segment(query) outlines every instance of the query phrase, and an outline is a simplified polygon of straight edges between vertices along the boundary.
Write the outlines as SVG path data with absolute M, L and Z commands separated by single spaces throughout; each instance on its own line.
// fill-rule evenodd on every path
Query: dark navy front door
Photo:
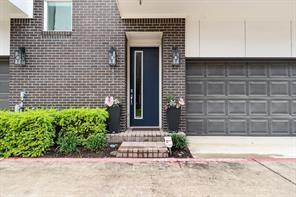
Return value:
M 140 126 L 138 127 L 147 126 L 159 126 L 159 62 L 159 48 L 155 47 L 140 47 L 135 48 L 131 48 L 130 53 L 130 112 L 130 126 Z

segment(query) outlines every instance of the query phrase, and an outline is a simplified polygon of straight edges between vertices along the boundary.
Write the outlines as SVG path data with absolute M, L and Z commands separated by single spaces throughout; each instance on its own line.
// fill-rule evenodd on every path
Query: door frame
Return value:
M 162 32 L 126 32 L 127 40 L 128 38 L 127 47 L 127 128 L 162 128 Z M 144 47 L 142 48 L 149 47 L 157 47 L 159 50 L 159 126 L 140 126 L 142 127 L 135 126 L 131 127 L 130 124 L 130 72 L 130 57 L 130 52 L 132 47 Z M 132 35 L 142 35 L 140 34 L 144 35 L 143 39 L 132 39 Z M 159 39 L 149 39 L 149 36 L 154 35 L 156 34 L 160 35 L 159 36 Z

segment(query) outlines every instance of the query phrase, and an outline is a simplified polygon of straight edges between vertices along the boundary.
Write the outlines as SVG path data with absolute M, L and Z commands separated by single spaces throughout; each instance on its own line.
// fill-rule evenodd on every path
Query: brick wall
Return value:
M 126 42 L 125 31 L 159 31 L 163 32 L 163 95 L 164 102 L 168 94 L 185 97 L 185 19 L 121 19 L 117 7 L 115 0 L 73 0 L 73 31 L 68 33 L 64 32 L 43 32 L 43 0 L 34 0 L 34 19 L 11 19 L 11 26 L 10 98 L 11 108 L 19 101 L 19 91 L 26 90 L 29 94 L 26 103 L 27 106 L 40 107 L 53 107 L 58 108 L 88 106 L 92 107 L 97 106 L 102 106 L 105 96 L 109 95 L 113 95 L 117 97 L 121 100 L 123 108 L 122 123 L 122 129 L 125 129 L 127 120 L 126 111 L 127 68 L 126 61 Z M 21 67 L 13 64 L 13 60 L 14 52 L 17 47 L 25 47 L 27 55 L 27 67 Z M 181 65 L 178 67 L 171 66 L 171 50 L 173 46 L 178 46 L 181 53 Z M 107 51 L 112 46 L 117 49 L 117 67 L 110 68 L 107 61 Z M 183 107 L 181 128 L 185 131 L 185 126 L 184 113 L 185 109 Z M 165 116 L 163 112 L 163 126 L 166 127 Z

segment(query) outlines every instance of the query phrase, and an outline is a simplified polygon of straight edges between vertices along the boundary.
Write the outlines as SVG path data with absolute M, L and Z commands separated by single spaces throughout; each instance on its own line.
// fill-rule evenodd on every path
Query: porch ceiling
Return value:
M 219 19 L 230 18 L 235 20 L 246 19 L 259 19 L 257 18 L 292 20 L 296 19 L 296 0 L 117 0 L 117 4 L 122 18 L 185 18 L 189 17 L 203 19 Z

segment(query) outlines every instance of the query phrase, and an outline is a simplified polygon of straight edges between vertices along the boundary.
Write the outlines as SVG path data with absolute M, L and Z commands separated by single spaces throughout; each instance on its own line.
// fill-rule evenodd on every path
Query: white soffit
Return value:
M 9 0 L 10 3 L 16 7 L 19 11 L 25 15 L 25 18 L 33 18 L 33 0 Z
M 157 45 L 161 44 L 162 37 L 163 33 L 161 32 L 126 32 L 126 35 L 129 45 L 143 45 L 148 44 Z
M 32 18 L 33 16 L 33 0 L 0 0 L 0 21 L 6 21 L 11 19 L 9 18 Z
M 185 18 L 189 17 L 203 20 L 212 19 L 233 19 L 237 20 L 244 19 L 272 19 L 285 20 L 287 19 L 292 20 L 296 18 L 296 0 L 141 0 L 141 5 L 139 4 L 140 0 L 117 0 L 117 4 L 122 18 Z

